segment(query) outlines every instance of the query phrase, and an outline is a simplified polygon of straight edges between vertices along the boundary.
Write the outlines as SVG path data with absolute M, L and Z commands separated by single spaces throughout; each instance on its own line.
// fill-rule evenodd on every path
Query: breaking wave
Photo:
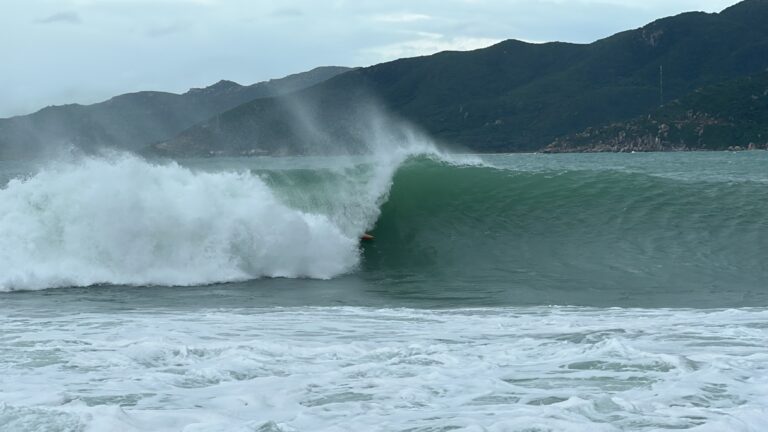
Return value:
M 586 290 L 613 292 L 618 285 L 628 291 L 657 295 L 707 290 L 722 294 L 732 289 L 744 301 L 763 292 L 766 269 L 761 248 L 768 243 L 767 200 L 764 182 L 729 178 L 692 181 L 618 169 L 558 169 L 538 170 L 488 166 L 476 158 L 442 154 L 429 145 L 394 148 L 369 157 L 203 160 L 196 163 L 154 163 L 130 156 L 101 157 L 49 166 L 32 175 L 13 179 L 0 192 L 0 290 L 12 290 L 102 284 L 125 285 L 201 285 L 269 277 L 329 279 L 353 272 L 374 280 L 415 276 L 441 279 L 445 284 L 494 280 L 507 286 L 557 290 L 553 303 L 572 304 L 568 293 Z M 364 232 L 373 232 L 377 240 L 361 246 L 359 239 Z
M 124 156 L 113 159 L 90 159 L 48 168 L 28 178 L 12 180 L 0 193 L 0 288 L 7 290 L 89 285 L 102 283 L 138 285 L 190 285 L 264 277 L 299 277 L 328 278 L 349 271 L 358 264 L 359 255 L 356 238 L 341 231 L 327 216 L 295 210 L 281 203 L 259 177 L 237 172 L 206 173 L 193 171 L 175 164 L 156 165 L 133 157 Z

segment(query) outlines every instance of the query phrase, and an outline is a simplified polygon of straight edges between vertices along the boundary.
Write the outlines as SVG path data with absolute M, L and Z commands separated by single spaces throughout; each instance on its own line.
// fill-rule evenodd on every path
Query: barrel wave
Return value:
M 744 160 L 733 173 L 721 159 L 729 155 L 688 157 L 696 167 L 671 169 L 645 155 L 636 166 L 611 164 L 612 159 L 595 159 L 586 163 L 548 156 L 514 155 L 473 158 L 420 149 L 385 157 L 210 160 L 158 164 L 127 156 L 82 161 L 46 168 L 32 175 L 11 180 L 0 193 L 0 256 L 4 267 L 0 287 L 5 290 L 108 284 L 145 285 L 196 285 L 264 278 L 334 278 L 352 274 L 370 282 L 392 281 L 403 282 L 436 281 L 447 289 L 471 293 L 470 286 L 491 282 L 517 303 L 573 304 L 585 290 L 595 293 L 593 297 L 617 300 L 626 294 L 685 298 L 692 290 L 743 302 L 765 301 L 762 286 L 768 275 L 763 251 L 768 242 L 768 180 L 759 174 L 761 161 Z M 359 236 L 369 230 L 377 240 L 360 245 Z
M 388 200 L 376 225 L 377 248 L 382 254 L 372 254 L 368 259 L 382 265 L 400 260 L 404 263 L 441 265 L 453 250 L 463 259 L 485 261 L 496 255 L 511 268 L 531 260 L 574 265 L 588 261 L 602 261 L 616 269 L 650 271 L 666 262 L 680 266 L 715 266 L 718 270 L 743 269 L 762 263 L 759 247 L 768 232 L 764 215 L 768 209 L 765 187 L 763 183 L 701 183 L 661 178 L 645 174 L 610 171 L 525 172 L 485 167 L 458 167 L 420 158 L 407 164 L 397 174 Z M 467 247 L 475 248 L 480 256 L 468 254 Z M 409 255 L 389 253 L 390 247 Z
M 378 241 L 366 248 L 363 265 L 365 271 L 443 279 L 446 286 L 482 284 L 485 280 L 502 283 L 517 301 L 525 303 L 527 294 L 532 302 L 541 302 L 544 290 L 551 304 L 576 303 L 585 290 L 611 297 L 631 292 L 635 295 L 672 296 L 684 299 L 691 291 L 722 296 L 732 292 L 741 300 L 762 297 L 768 274 L 764 251 L 768 243 L 768 195 L 764 178 L 724 176 L 718 179 L 708 175 L 691 177 L 682 172 L 658 174 L 623 168 L 560 169 L 550 166 L 497 168 L 476 166 L 457 167 L 427 159 L 415 159 L 404 165 L 398 172 L 374 232 Z
M 764 254 L 768 247 L 768 152 L 617 155 L 451 155 L 429 146 L 408 146 L 363 155 L 273 158 L 213 158 L 166 162 L 115 155 L 41 166 L 0 163 L 0 292 L 0 309 L 0 424 L 11 430 L 259 430 L 263 431 L 414 430 L 767 430 L 768 268 Z M 360 242 L 363 232 L 375 234 L 375 241 Z

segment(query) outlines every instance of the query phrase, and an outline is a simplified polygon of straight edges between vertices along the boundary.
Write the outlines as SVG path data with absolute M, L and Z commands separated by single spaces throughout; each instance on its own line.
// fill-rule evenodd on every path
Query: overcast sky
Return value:
M 738 2 L 734 0 L 286 0 L 278 1 L 256 0 L 0 0 L 0 117 L 29 113 L 51 104 L 96 102 L 121 93 L 142 90 L 184 91 L 191 87 L 203 87 L 225 78 L 245 85 L 325 65 L 365 66 L 402 57 L 429 54 L 447 49 L 464 50 L 488 46 L 498 41 L 511 38 L 537 42 L 554 40 L 587 43 L 626 29 L 639 27 L 657 18 L 691 10 L 715 12 Z

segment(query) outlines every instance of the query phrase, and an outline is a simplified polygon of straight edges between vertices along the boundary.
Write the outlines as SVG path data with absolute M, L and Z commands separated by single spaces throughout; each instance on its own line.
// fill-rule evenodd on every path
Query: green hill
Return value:
M 659 20 L 639 29 L 627 31 L 587 45 L 561 43 L 533 44 L 510 40 L 485 49 L 468 52 L 445 52 L 430 56 L 399 60 L 348 72 L 291 96 L 254 100 L 187 130 L 175 138 L 155 145 L 151 151 L 172 156 L 217 154 L 290 153 L 298 147 L 306 152 L 323 152 L 322 148 L 295 142 L 306 136 L 301 130 L 308 123 L 329 126 L 343 135 L 360 126 L 357 104 L 368 105 L 372 98 L 386 110 L 417 125 L 441 141 L 481 152 L 541 150 L 559 137 L 650 113 L 660 105 L 660 67 L 663 67 L 664 100 L 675 100 L 702 87 L 762 72 L 768 67 L 768 0 L 747 0 L 716 14 L 693 12 Z M 333 133 L 325 133 L 324 140 L 333 140 Z
M 258 98 L 274 96 L 299 90 L 316 84 L 350 69 L 339 67 L 322 67 L 311 71 L 244 87 L 231 81 L 221 81 L 209 87 L 191 90 L 183 94 L 147 91 L 121 95 L 104 102 L 85 106 L 78 104 L 48 107 L 33 114 L 0 120 L 0 159 L 11 159 L 43 156 L 67 146 L 73 146 L 86 151 L 104 147 L 131 150 L 141 149 L 154 142 L 171 138 L 183 130 L 216 114 Z
M 626 122 L 620 122 L 597 128 L 590 128 L 579 133 L 559 138 L 544 150 L 548 152 L 607 152 L 754 149 L 768 149 L 768 72 L 717 84 L 698 90 L 679 100 L 673 101 L 651 113 Z

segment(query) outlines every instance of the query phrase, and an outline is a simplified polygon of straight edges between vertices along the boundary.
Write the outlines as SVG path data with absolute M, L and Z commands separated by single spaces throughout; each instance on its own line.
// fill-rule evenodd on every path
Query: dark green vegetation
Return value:
M 622 151 L 719 150 L 768 149 L 768 72 L 718 84 L 698 90 L 687 96 L 667 104 L 648 115 L 598 128 L 590 128 L 580 133 L 560 138 L 544 150 L 549 152 Z
M 0 159 L 13 159 L 40 156 L 72 146 L 88 152 L 103 147 L 130 150 L 137 150 L 157 141 L 169 139 L 183 130 L 216 114 L 257 98 L 268 97 L 291 92 L 314 85 L 349 69 L 340 67 L 323 67 L 307 72 L 244 87 L 231 81 L 221 81 L 209 87 L 191 90 L 181 95 L 171 93 L 147 91 L 121 95 L 104 102 L 85 106 L 77 104 L 49 107 L 30 115 L 0 120 Z
M 660 70 L 663 66 L 663 100 L 671 101 L 685 96 L 700 88 L 760 73 L 768 69 L 768 0 L 746 0 L 718 14 L 688 13 L 656 21 L 642 28 L 621 33 L 587 45 L 561 43 L 533 44 L 510 40 L 485 49 L 468 52 L 446 52 L 426 57 L 405 59 L 351 71 L 286 98 L 259 99 L 222 114 L 210 121 L 189 129 L 175 139 L 156 146 L 154 150 L 167 155 L 191 155 L 295 152 L 295 148 L 285 147 L 304 134 L 296 129 L 307 128 L 307 124 L 332 125 L 335 130 L 366 128 L 355 107 L 363 94 L 373 97 L 390 111 L 418 125 L 444 143 L 458 144 L 476 152 L 533 151 L 544 149 L 558 138 L 654 112 L 661 105 Z M 738 126 L 701 141 L 684 141 L 685 148 L 710 148 L 728 146 L 741 141 L 730 135 Z M 738 99 L 715 97 L 700 100 L 700 104 L 740 103 Z M 711 106 L 701 112 L 736 112 L 741 109 Z

